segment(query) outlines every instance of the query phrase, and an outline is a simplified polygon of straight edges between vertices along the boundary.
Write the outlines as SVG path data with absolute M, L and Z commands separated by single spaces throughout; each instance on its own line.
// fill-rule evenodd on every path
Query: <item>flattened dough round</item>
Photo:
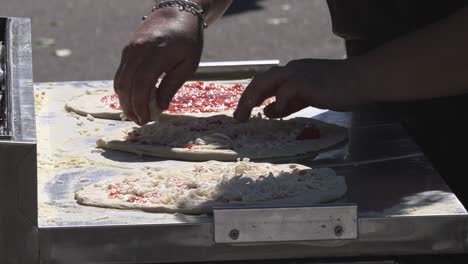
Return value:
M 100 182 L 79 189 L 75 194 L 75 199 L 79 204 L 106 208 L 143 210 L 148 212 L 161 213 L 210 214 L 214 206 L 306 206 L 329 202 L 340 198 L 346 193 L 347 189 L 345 178 L 337 175 L 332 169 L 328 168 L 313 169 L 299 164 L 287 164 L 251 163 L 256 168 L 260 168 L 262 172 L 254 174 L 244 173 L 248 176 L 238 176 L 242 174 L 230 174 L 229 170 L 234 171 L 237 166 L 245 166 L 245 161 L 237 162 L 225 162 L 210 161 L 201 163 L 184 163 L 174 167 L 168 167 L 158 168 L 150 177 L 142 170 L 133 171 L 115 175 Z M 190 178 L 199 186 L 194 189 L 188 189 L 171 196 L 171 190 L 166 184 L 163 188 L 164 194 L 170 196 L 169 202 L 162 203 L 156 200 L 142 202 L 128 201 L 129 197 L 124 195 L 110 198 L 109 190 L 118 184 L 126 181 L 142 185 L 130 191 L 136 193 L 140 190 L 139 187 L 146 186 L 150 183 L 154 186 L 154 190 L 142 188 L 147 193 L 156 192 L 162 189 L 157 189 L 160 185 L 155 181 L 164 182 L 168 179 L 178 176 L 182 174 Z M 230 200 L 225 197 L 233 197 L 229 190 L 239 190 L 237 177 L 251 178 L 251 185 L 244 185 L 242 197 L 251 197 L 245 200 L 242 199 Z M 197 174 L 193 173 L 194 168 L 207 168 L 211 175 L 204 172 Z M 196 188 L 204 189 L 204 193 L 198 196 L 191 195 L 189 192 L 195 193 L 200 192 Z M 273 190 L 267 195 L 258 194 L 258 190 L 266 190 Z M 206 186 L 211 186 L 211 182 L 215 182 L 212 191 L 207 191 Z M 273 177 L 279 179 L 266 181 L 264 177 Z M 285 195 L 287 188 L 293 190 L 289 195 Z M 306 175 L 298 173 L 298 171 L 308 171 Z M 225 173 L 219 173 L 222 169 Z
M 121 119 L 122 110 L 116 110 L 106 106 L 105 104 L 101 102 L 101 98 L 107 95 L 115 93 L 109 89 L 99 89 L 97 90 L 91 90 L 87 91 L 82 94 L 73 97 L 67 101 L 65 105 L 65 109 L 70 112 L 74 112 L 80 115 L 85 116 L 90 115 L 97 118 L 118 120 L 122 120 Z
M 65 110 L 67 111 L 76 113 L 82 116 L 87 116 L 88 114 L 96 118 L 116 120 L 122 120 L 123 111 L 114 109 L 107 106 L 101 101 L 102 97 L 114 94 L 113 89 L 98 89 L 94 90 L 88 90 L 67 100 L 65 106 Z M 150 108 L 151 112 L 151 120 L 164 120 L 179 116 L 190 116 L 203 117 L 221 114 L 232 115 L 233 111 L 223 111 L 211 113 L 182 113 L 174 114 L 166 112 L 160 113 L 158 109 Z M 264 107 L 257 107 L 253 109 L 253 114 L 261 113 Z M 155 97 L 152 97 L 151 101 L 151 105 L 155 105 Z
M 347 129 L 343 127 L 313 119 L 296 117 L 288 120 L 254 119 L 245 123 L 236 123 L 232 117 L 221 115 L 206 117 L 195 117 L 185 116 L 146 125 L 139 128 L 125 128 L 116 131 L 107 136 L 97 139 L 97 147 L 132 153 L 139 155 L 153 156 L 162 158 L 195 161 L 206 161 L 210 160 L 227 161 L 234 161 L 239 158 L 247 157 L 254 160 L 291 157 L 320 152 L 347 140 Z M 185 147 L 189 142 L 194 141 L 198 138 L 205 139 L 210 138 L 214 134 L 228 137 L 230 147 L 218 147 L 214 149 L 202 149 Z M 200 122 L 205 123 L 216 122 L 220 120 L 236 124 L 232 127 L 226 126 L 220 126 L 217 131 L 201 132 L 193 131 L 189 124 Z M 145 144 L 127 139 L 128 132 L 141 130 L 148 131 L 154 131 L 151 136 L 151 140 L 158 143 Z M 320 130 L 321 135 L 319 139 L 303 140 L 296 140 L 297 134 L 306 126 L 312 124 Z

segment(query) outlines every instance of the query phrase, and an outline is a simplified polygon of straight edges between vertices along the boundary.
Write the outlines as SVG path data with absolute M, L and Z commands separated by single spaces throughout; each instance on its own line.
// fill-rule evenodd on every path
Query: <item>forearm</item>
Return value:
M 356 59 L 356 63 L 359 74 L 359 89 L 366 102 L 400 101 L 458 95 L 468 93 L 468 7 L 449 17 L 418 31 L 409 34 L 393 41 Z
M 213 23 L 213 22 L 223 15 L 232 2 L 232 0 L 191 0 L 199 4 L 203 9 L 205 13 L 208 26 L 209 25 Z

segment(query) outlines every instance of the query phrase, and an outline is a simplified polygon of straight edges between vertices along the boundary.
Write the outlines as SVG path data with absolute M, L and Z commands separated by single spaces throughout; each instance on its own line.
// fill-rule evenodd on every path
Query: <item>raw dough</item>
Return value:
M 114 94 L 113 89 L 97 89 L 95 90 L 88 90 L 82 94 L 73 97 L 68 100 L 65 105 L 65 110 L 76 113 L 85 117 L 90 115 L 96 118 L 118 120 L 127 120 L 122 110 L 117 110 L 105 105 L 101 100 L 104 96 L 108 96 Z M 150 118 L 154 121 L 169 119 L 175 116 L 184 116 L 184 115 L 205 117 L 208 116 L 220 114 L 232 115 L 233 111 L 222 111 L 210 113 L 186 113 L 178 114 L 163 112 L 159 108 L 156 103 L 156 96 L 152 94 L 149 107 L 150 111 Z M 264 107 L 257 107 L 253 109 L 252 113 L 256 114 L 262 112 Z
M 75 199 L 80 204 L 101 207 L 123 209 L 137 209 L 150 212 L 163 213 L 208 214 L 216 206 L 304 206 L 333 201 L 343 196 L 347 189 L 344 177 L 337 176 L 333 170 L 329 168 L 312 169 L 298 164 L 284 164 L 254 163 L 245 159 L 237 162 L 223 162 L 211 161 L 200 163 L 187 163 L 179 164 L 175 167 L 151 168 L 119 174 L 97 183 L 84 187 L 76 192 Z
M 217 115 L 208 117 L 201 117 L 181 116 L 167 120 L 163 120 L 157 123 L 151 123 L 141 127 L 131 127 L 118 130 L 107 136 L 98 139 L 96 143 L 98 147 L 145 155 L 171 159 L 198 161 L 216 160 L 223 161 L 234 161 L 239 158 L 248 157 L 255 160 L 285 157 L 290 157 L 312 153 L 317 153 L 345 141 L 347 137 L 347 129 L 339 126 L 322 122 L 318 120 L 298 117 L 287 120 L 281 120 L 265 119 L 260 116 L 252 118 L 248 123 L 238 123 L 234 118 L 224 115 Z M 312 126 L 320 130 L 320 138 L 301 140 L 297 140 L 298 135 L 304 130 L 306 126 Z
M 71 98 L 71 99 L 66 102 L 65 109 L 68 111 L 74 112 L 85 117 L 89 115 L 98 118 L 108 119 L 121 120 L 122 111 L 113 109 L 107 106 L 101 102 L 101 98 L 106 95 L 113 94 L 113 91 L 109 89 L 99 89 L 97 90 L 89 90 L 82 94 Z

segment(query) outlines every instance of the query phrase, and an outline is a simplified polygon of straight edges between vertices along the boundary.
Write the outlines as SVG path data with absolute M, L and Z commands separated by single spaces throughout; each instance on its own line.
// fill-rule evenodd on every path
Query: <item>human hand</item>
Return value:
M 249 119 L 252 109 L 260 104 L 269 97 L 276 97 L 275 101 L 265 107 L 264 114 L 270 118 L 279 118 L 287 116 L 309 106 L 325 109 L 341 111 L 347 111 L 365 102 L 364 98 L 360 91 L 359 82 L 359 76 L 356 62 L 349 59 L 343 60 L 304 59 L 292 61 L 283 67 L 274 67 L 267 71 L 257 75 L 247 87 L 241 97 L 234 115 L 239 121 L 245 121 Z
M 141 125 L 145 124 L 150 121 L 150 110 L 149 106 L 151 97 L 155 92 L 159 109 L 166 110 L 173 96 L 183 84 L 197 70 L 203 47 L 203 37 L 202 26 L 198 17 L 186 12 L 181 12 L 174 8 L 164 8 L 157 10 L 150 14 L 148 18 L 140 24 L 130 41 L 123 50 L 120 65 L 115 75 L 114 82 L 114 90 L 118 95 L 123 112 L 130 119 Z M 156 85 L 158 79 L 164 73 L 166 73 L 157 89 Z

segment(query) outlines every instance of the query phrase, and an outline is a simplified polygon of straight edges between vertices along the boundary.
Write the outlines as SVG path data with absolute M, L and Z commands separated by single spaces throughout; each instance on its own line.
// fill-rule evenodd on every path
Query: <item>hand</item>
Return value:
M 234 115 L 239 121 L 245 121 L 249 119 L 251 112 L 253 108 L 262 104 L 265 99 L 272 97 L 276 97 L 275 101 L 265 107 L 264 112 L 267 117 L 272 118 L 279 118 L 287 116 L 309 106 L 313 106 L 319 108 L 343 111 L 349 110 L 363 103 L 363 99 L 359 91 L 358 81 L 359 77 L 355 62 L 350 60 L 331 60 L 303 59 L 301 60 L 292 61 L 283 67 L 274 67 L 267 71 L 257 75 L 247 87 L 241 97 L 237 108 Z
M 156 93 L 159 108 L 163 110 L 167 109 L 172 98 L 177 91 L 183 84 L 196 70 L 200 60 L 203 44 L 203 33 L 199 18 L 187 12 L 181 12 L 175 8 L 163 8 L 155 11 L 139 26 L 127 46 L 123 49 L 121 62 L 114 79 L 114 88 L 119 97 L 121 107 L 128 118 L 140 125 L 150 122 L 150 115 L 149 104 L 151 96 Z M 158 88 L 155 87 L 158 79 L 164 73 L 166 73 Z

